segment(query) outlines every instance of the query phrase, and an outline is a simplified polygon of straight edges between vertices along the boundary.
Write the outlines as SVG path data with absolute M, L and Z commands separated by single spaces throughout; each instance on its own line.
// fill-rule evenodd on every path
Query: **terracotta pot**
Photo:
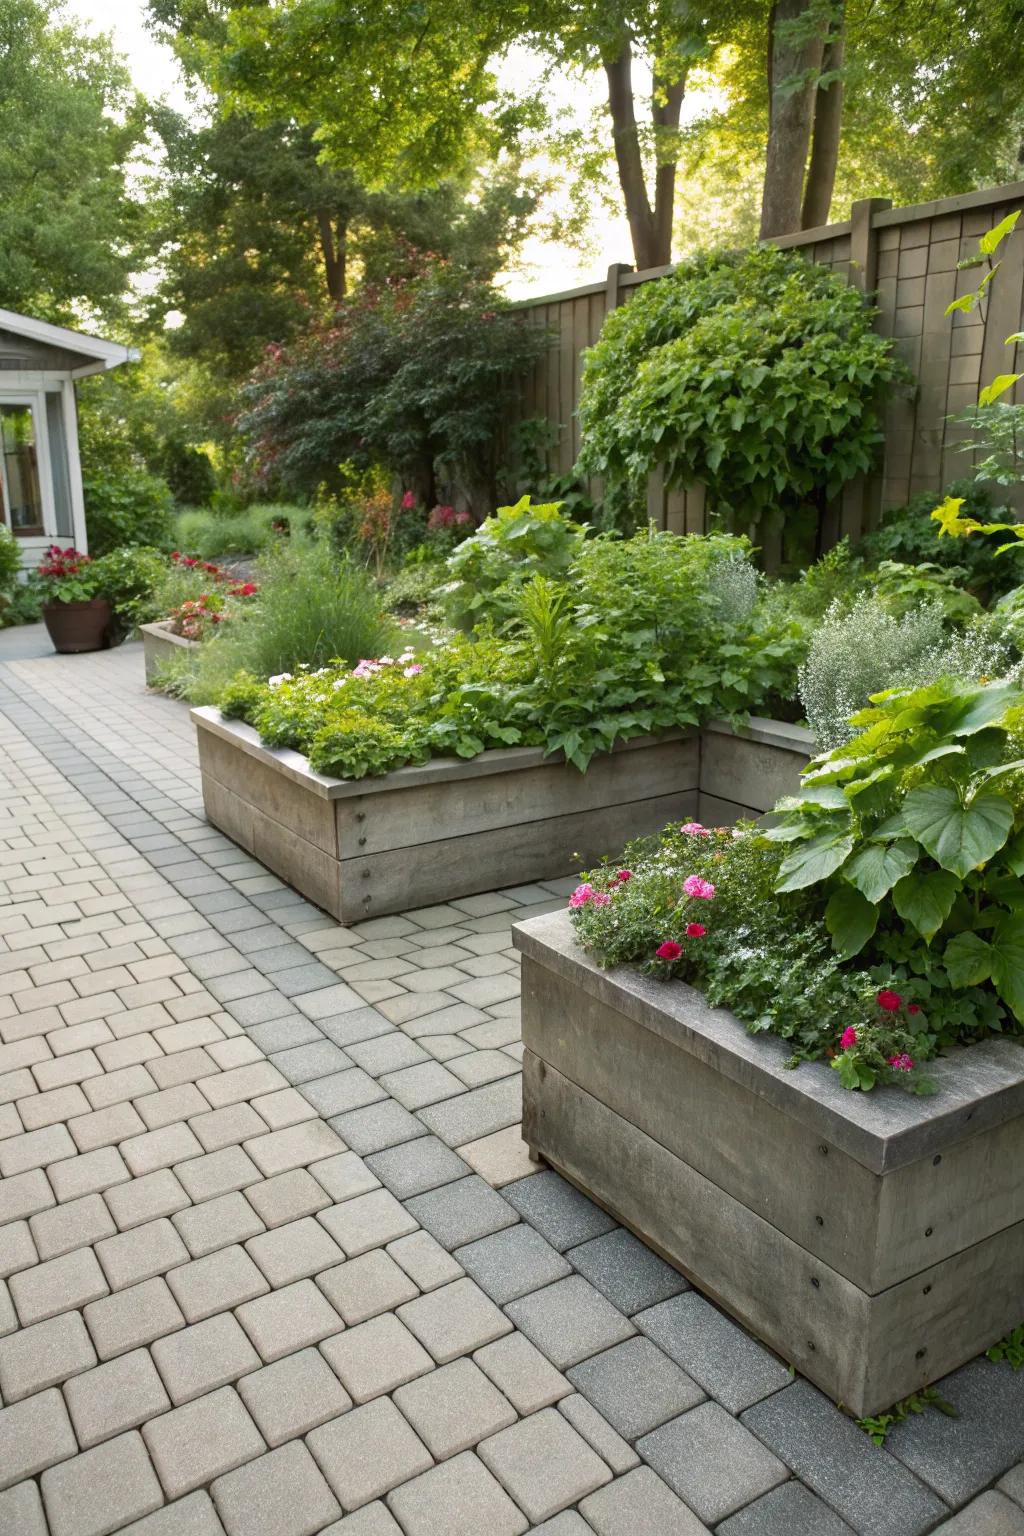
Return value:
M 55 649 L 58 653 L 73 653 L 90 652 L 104 647 L 107 643 L 106 633 L 112 618 L 110 603 L 102 597 L 84 601 L 47 603 L 43 605 L 42 615 Z

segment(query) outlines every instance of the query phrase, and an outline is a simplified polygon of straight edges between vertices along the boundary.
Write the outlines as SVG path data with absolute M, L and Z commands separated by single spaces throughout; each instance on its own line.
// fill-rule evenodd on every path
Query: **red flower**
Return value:
M 878 1006 L 887 1013 L 897 1012 L 902 1005 L 902 996 L 890 990 L 881 989 L 877 995 Z
M 627 869 L 618 870 L 616 878 L 621 883 L 628 882 L 632 877 L 632 872 Z
M 416 506 L 417 502 L 415 493 L 408 489 L 403 495 L 401 501 L 401 506 L 403 510 L 411 510 Z
M 856 1027 L 849 1026 L 843 1031 L 840 1042 L 841 1047 L 844 1051 L 850 1049 L 857 1043 L 858 1037 Z
M 908 1005 L 907 1010 L 908 1014 L 913 1015 L 918 1015 L 921 1011 L 919 1005 L 913 1003 Z
M 699 923 L 688 923 L 686 929 L 686 936 L 693 938 L 700 938 L 705 936 L 707 931 L 706 927 Z
M 671 963 L 679 959 L 682 954 L 682 947 L 674 941 L 665 941 L 658 948 L 655 953 L 657 958 Z

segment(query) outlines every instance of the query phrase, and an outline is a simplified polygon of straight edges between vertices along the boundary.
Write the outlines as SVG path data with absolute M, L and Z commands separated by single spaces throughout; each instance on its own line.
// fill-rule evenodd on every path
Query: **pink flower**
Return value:
M 576 888 L 569 898 L 569 908 L 578 910 L 592 900 L 596 893 L 590 883 L 584 882 Z
M 658 948 L 655 953 L 657 958 L 670 963 L 679 959 L 682 954 L 682 948 L 676 941 L 665 941 Z
M 680 830 L 684 834 L 696 836 L 711 836 L 710 831 L 698 822 L 689 822 L 681 825 Z
M 683 890 L 686 895 L 696 899 L 709 900 L 713 899 L 715 895 L 715 886 L 698 875 L 690 875 L 683 881 Z
M 855 1027 L 849 1026 L 843 1031 L 840 1042 L 841 1047 L 844 1051 L 852 1048 L 858 1042 L 858 1035 Z
M 888 1063 L 891 1068 L 902 1071 L 911 1071 L 914 1067 L 914 1061 L 907 1053 L 900 1053 L 889 1058 Z
M 622 869 L 617 872 L 616 879 L 621 883 L 628 882 L 632 877 L 632 872 L 627 869 Z
M 908 1005 L 907 1010 L 908 1014 L 913 1015 L 918 1015 L 921 1011 L 920 1006 L 912 1003 Z
M 401 508 L 404 510 L 410 510 L 416 506 L 417 500 L 415 493 L 408 489 L 403 495 L 401 502 Z
M 897 1012 L 902 1005 L 902 997 L 893 991 L 882 988 L 877 995 L 878 1006 L 884 1011 L 890 1013 Z
M 403 668 L 403 677 L 410 678 L 420 674 L 423 670 L 421 665 L 417 664 L 413 664 Z
M 706 927 L 699 923 L 688 923 L 686 929 L 686 936 L 692 938 L 700 938 L 705 936 L 707 931 Z
M 595 892 L 592 898 L 592 904 L 596 907 L 602 907 L 607 906 L 610 902 L 611 898 L 609 894 L 604 892 Z

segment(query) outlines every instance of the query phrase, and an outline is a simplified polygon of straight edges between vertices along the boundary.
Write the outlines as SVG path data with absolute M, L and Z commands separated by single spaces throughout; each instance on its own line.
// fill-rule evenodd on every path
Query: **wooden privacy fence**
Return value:
M 975 252 L 979 236 L 1024 202 L 1024 181 L 915 206 L 894 209 L 887 199 L 870 199 L 854 203 L 849 220 L 775 239 L 776 246 L 796 250 L 878 298 L 878 332 L 891 338 L 919 383 L 913 398 L 895 398 L 885 410 L 885 441 L 875 473 L 852 481 L 826 514 L 821 543 L 826 548 L 846 534 L 855 539 L 875 525 L 883 509 L 904 504 L 916 491 L 937 490 L 970 472 L 972 456 L 956 448 L 968 435 L 964 427 L 946 419 L 977 401 L 979 385 L 999 373 L 1024 370 L 1024 347 L 1005 347 L 1005 337 L 1021 328 L 1024 305 L 1024 222 L 1000 248 L 1001 265 L 983 312 L 944 314 L 951 299 L 977 286 L 978 271 L 957 271 L 957 261 Z M 638 272 L 619 264 L 610 267 L 606 281 L 520 304 L 530 322 L 553 332 L 553 345 L 524 382 L 515 419 L 546 418 L 556 435 L 547 463 L 552 474 L 561 475 L 572 469 L 580 448 L 578 408 L 584 351 L 597 340 L 605 317 L 644 284 L 668 276 L 671 266 Z M 659 474 L 649 484 L 648 511 L 658 525 L 679 532 L 701 531 L 706 527 L 703 487 L 667 491 Z

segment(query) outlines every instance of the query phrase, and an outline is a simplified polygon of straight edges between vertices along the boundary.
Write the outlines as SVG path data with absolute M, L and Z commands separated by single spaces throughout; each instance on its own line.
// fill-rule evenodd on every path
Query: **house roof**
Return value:
M 51 349 L 55 368 L 76 378 L 109 370 L 124 363 L 140 361 L 141 354 L 139 350 L 0 308 L 0 333 L 20 338 L 38 348 Z

